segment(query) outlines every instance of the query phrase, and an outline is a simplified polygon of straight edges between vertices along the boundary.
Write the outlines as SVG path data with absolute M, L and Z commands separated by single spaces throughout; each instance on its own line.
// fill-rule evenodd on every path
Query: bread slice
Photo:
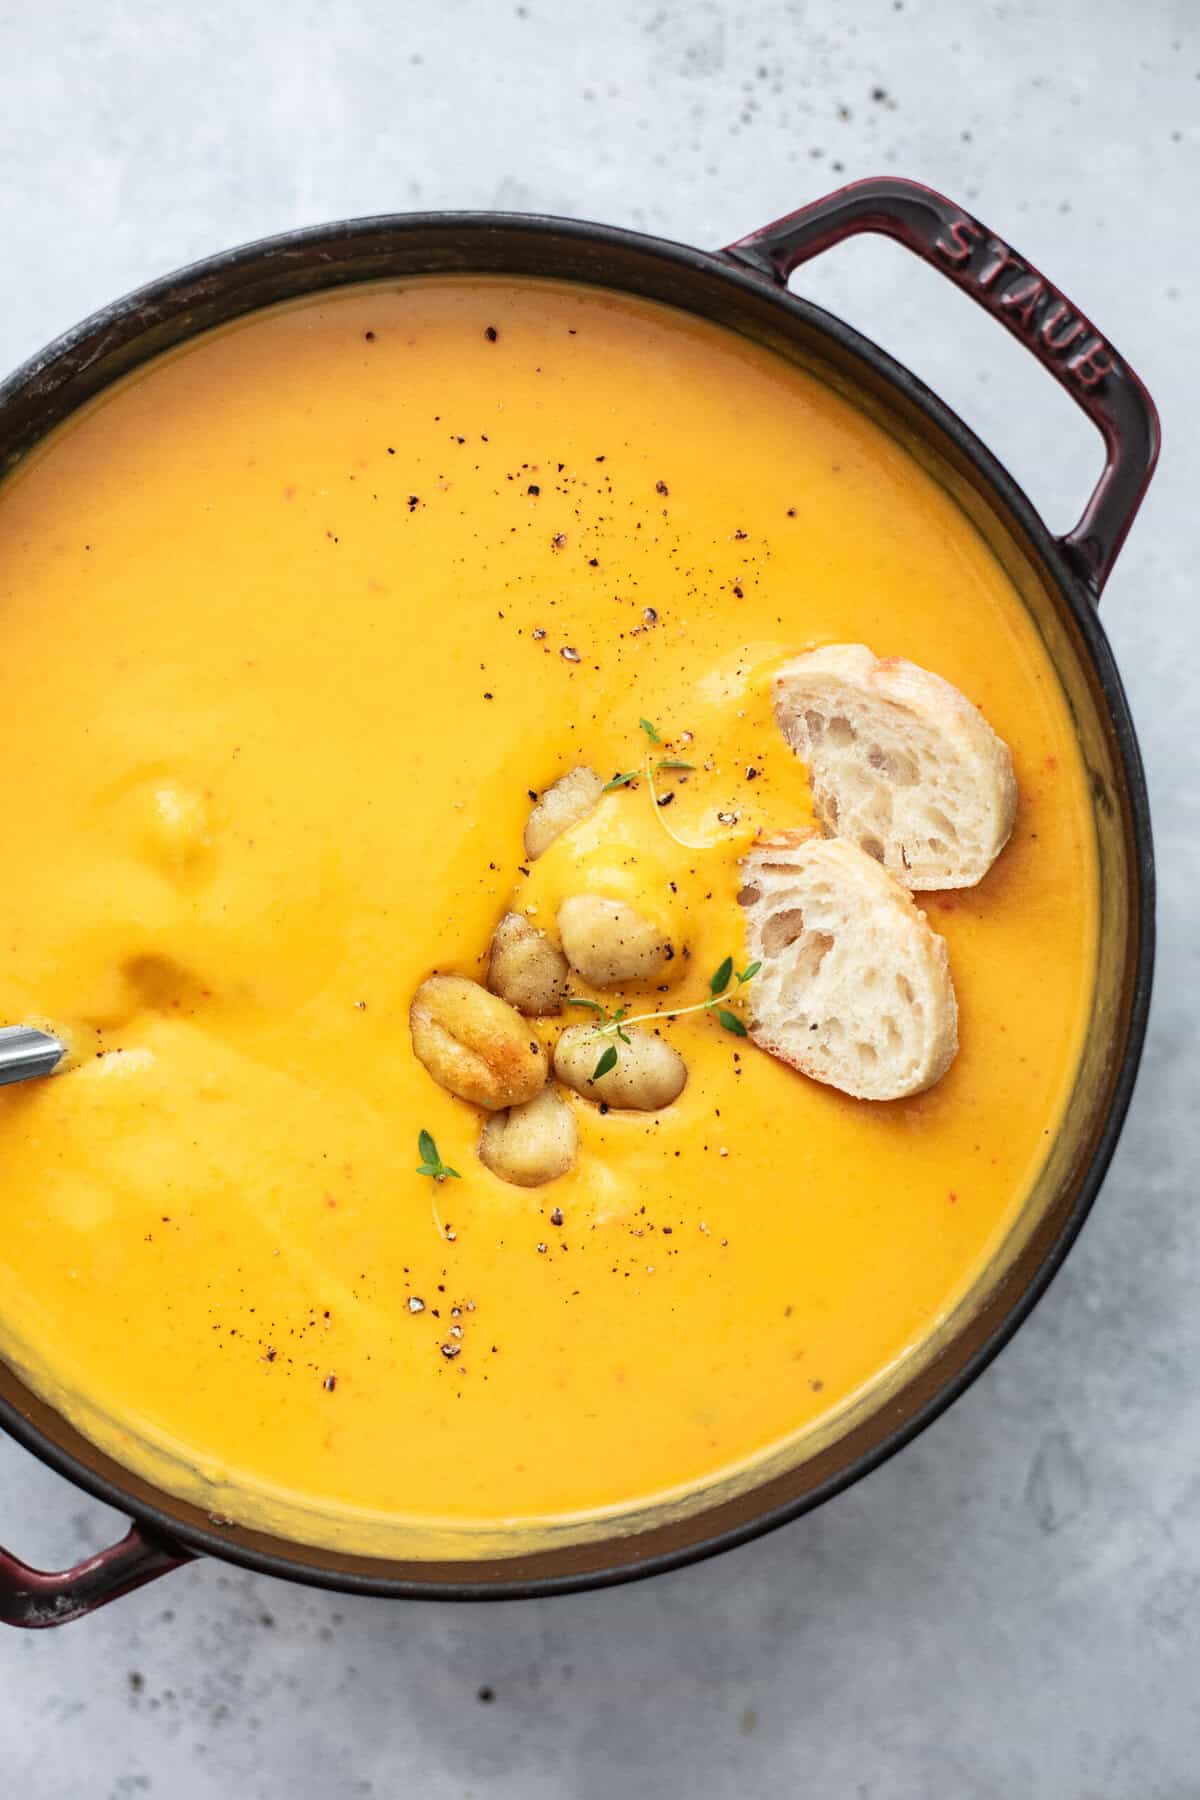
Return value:
M 910 890 L 967 888 L 980 881 L 1010 836 L 1018 797 L 1010 752 L 975 706 L 957 689 L 941 677 L 900 658 L 878 659 L 864 644 L 831 645 L 799 656 L 780 669 L 774 684 L 775 716 L 786 740 L 809 767 L 817 818 L 829 834 L 854 841 Z
M 762 966 L 748 989 L 751 1039 L 759 1046 L 806 1075 L 860 1099 L 889 1100 L 917 1094 L 940 1080 L 957 1052 L 957 1007 L 944 940 L 932 931 L 906 891 L 872 858 L 848 841 L 822 838 L 814 831 L 790 831 L 756 844 L 742 860 L 743 885 L 738 897 L 746 912 L 748 955 Z

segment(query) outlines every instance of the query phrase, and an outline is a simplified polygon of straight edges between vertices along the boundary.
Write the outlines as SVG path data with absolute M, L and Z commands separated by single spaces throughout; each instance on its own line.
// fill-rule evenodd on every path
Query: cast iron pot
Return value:
M 305 1546 L 214 1521 L 107 1458 L 0 1364 L 0 1425 L 76 1485 L 131 1516 L 125 1539 L 68 1572 L 40 1573 L 0 1551 L 0 1620 L 35 1628 L 69 1621 L 200 1554 L 324 1587 L 385 1596 L 468 1599 L 543 1595 L 650 1575 L 736 1544 L 803 1513 L 866 1473 L 925 1427 L 980 1373 L 1042 1295 L 1088 1213 L 1117 1141 L 1133 1085 L 1148 1013 L 1153 955 L 1153 858 L 1146 792 L 1135 735 L 1096 604 L 1153 471 L 1159 438 L 1156 410 L 1137 376 L 1070 301 L 971 215 L 922 185 L 886 177 L 851 185 L 713 254 L 594 224 L 539 217 L 456 213 L 388 216 L 313 228 L 239 248 L 171 276 L 98 313 L 34 358 L 0 389 L 0 475 L 81 404 L 134 367 L 203 331 L 272 303 L 364 280 L 470 270 L 554 277 L 640 294 L 716 321 L 803 365 L 874 417 L 932 472 L 972 520 L 1014 580 L 1061 676 L 1089 770 L 1101 873 L 1100 964 L 1087 1047 L 1071 1103 L 1034 1196 L 986 1275 L 930 1343 L 856 1409 L 740 1483 L 706 1487 L 680 1516 L 647 1509 L 608 1523 L 587 1540 L 522 1548 L 487 1561 L 376 1561 Z M 914 376 L 842 322 L 787 292 L 788 276 L 807 259 L 862 231 L 887 234 L 941 271 L 1022 340 L 1104 434 L 1107 464 L 1075 530 L 1054 538 L 1023 493 L 972 433 Z

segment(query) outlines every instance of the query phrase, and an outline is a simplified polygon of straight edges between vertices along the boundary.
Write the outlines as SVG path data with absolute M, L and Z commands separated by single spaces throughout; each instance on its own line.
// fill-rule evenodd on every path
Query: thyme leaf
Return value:
M 418 1150 L 422 1160 L 415 1172 L 441 1182 L 448 1178 L 461 1178 L 460 1172 L 443 1162 L 432 1135 L 426 1130 L 422 1129 L 418 1136 Z

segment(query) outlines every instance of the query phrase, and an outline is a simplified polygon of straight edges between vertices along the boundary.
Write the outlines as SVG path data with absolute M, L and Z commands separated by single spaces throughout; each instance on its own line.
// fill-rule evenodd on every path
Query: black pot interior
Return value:
M 1091 776 L 1101 872 L 1101 957 L 1091 1031 L 1071 1106 L 1042 1183 L 986 1281 L 899 1383 L 789 1465 L 771 1465 L 757 1481 L 712 1490 L 689 1512 L 610 1521 L 591 1538 L 486 1562 L 379 1562 L 289 1543 L 236 1527 L 219 1527 L 196 1509 L 153 1488 L 102 1454 L 0 1364 L 0 1421 L 43 1459 L 96 1495 L 190 1545 L 280 1575 L 348 1589 L 461 1598 L 543 1592 L 622 1580 L 696 1558 L 792 1517 L 861 1475 L 919 1430 L 977 1374 L 1036 1301 L 1083 1220 L 1111 1154 L 1132 1086 L 1149 999 L 1153 869 L 1141 766 L 1120 685 L 1089 597 L 1067 568 L 1028 502 L 971 435 L 922 385 L 851 330 L 731 261 L 609 229 L 516 217 L 437 215 L 360 221 L 280 238 L 198 265 L 106 310 L 38 357 L 0 390 L 0 473 L 80 405 L 139 364 L 205 330 L 267 305 L 347 283 L 434 273 L 481 271 L 553 277 L 624 289 L 712 319 L 807 367 L 884 425 L 953 494 L 1014 580 L 1061 676 Z

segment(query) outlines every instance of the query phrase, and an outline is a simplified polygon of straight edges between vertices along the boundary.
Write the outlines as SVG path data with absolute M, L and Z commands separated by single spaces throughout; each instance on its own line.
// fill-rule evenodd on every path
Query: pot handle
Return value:
M 798 266 L 847 238 L 863 232 L 886 234 L 938 269 L 1027 345 L 1101 431 L 1106 447 L 1105 468 L 1076 526 L 1057 543 L 1098 600 L 1154 471 L 1161 439 L 1156 408 L 1141 381 L 1085 316 L 1030 263 L 968 213 L 935 190 L 903 178 L 881 177 L 855 182 L 727 246 L 724 253 L 783 286 Z
M 36 1630 L 62 1625 L 83 1616 L 192 1559 L 191 1554 L 181 1546 L 156 1538 L 135 1522 L 124 1538 L 65 1572 L 36 1571 L 0 1549 L 0 1623 Z

